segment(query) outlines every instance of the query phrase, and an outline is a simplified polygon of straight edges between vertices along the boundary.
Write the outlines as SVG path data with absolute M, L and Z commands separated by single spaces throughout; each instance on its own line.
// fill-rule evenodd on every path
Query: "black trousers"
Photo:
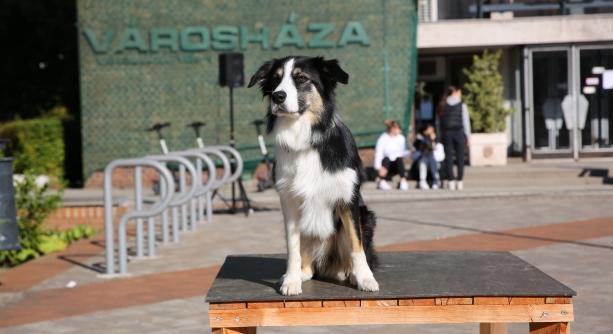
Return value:
M 466 136 L 462 128 L 457 130 L 445 130 L 443 133 L 443 142 L 445 153 L 445 160 L 444 165 L 448 181 L 449 180 L 456 180 L 462 181 L 464 174 L 464 159 L 466 140 Z M 454 157 L 457 164 L 457 179 L 454 175 L 453 169 Z
M 394 175 L 398 175 L 403 178 L 407 177 L 406 176 L 405 168 L 403 159 L 400 157 L 392 161 L 389 158 L 385 157 L 382 161 L 382 166 L 385 167 L 388 171 L 386 178 L 389 182 Z

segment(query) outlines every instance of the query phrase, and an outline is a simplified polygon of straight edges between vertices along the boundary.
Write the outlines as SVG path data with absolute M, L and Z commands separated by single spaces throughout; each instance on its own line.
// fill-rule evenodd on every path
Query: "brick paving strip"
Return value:
M 50 289 L 25 295 L 23 300 L 3 308 L 0 313 L 0 327 L 7 327 L 42 321 L 57 319 L 100 311 L 160 302 L 168 300 L 204 296 L 217 273 L 219 266 L 138 276 L 83 285 L 70 289 Z M 378 251 L 439 250 L 483 250 L 506 251 L 535 248 L 560 243 L 572 243 L 595 247 L 612 248 L 608 246 L 581 242 L 581 240 L 593 239 L 613 235 L 613 217 L 544 225 L 500 231 L 484 232 L 435 240 L 417 241 L 380 247 Z
M 23 291 L 38 284 L 45 280 L 75 265 L 64 259 L 74 257 L 85 258 L 103 253 L 104 249 L 104 243 L 101 239 L 96 242 L 92 242 L 92 240 L 81 240 L 72 244 L 66 249 L 56 253 L 33 260 L 4 272 L 0 273 L 0 293 L 15 292 Z

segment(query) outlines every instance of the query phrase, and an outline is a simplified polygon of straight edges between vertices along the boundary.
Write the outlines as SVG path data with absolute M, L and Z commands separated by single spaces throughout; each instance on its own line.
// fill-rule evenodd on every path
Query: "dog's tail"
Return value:
M 360 205 L 360 219 L 362 231 L 362 243 L 367 261 L 367 262 L 372 271 L 378 266 L 378 259 L 374 249 L 374 244 L 373 240 L 374 236 L 374 232 L 376 225 L 376 218 L 374 212 L 370 210 L 364 205 Z

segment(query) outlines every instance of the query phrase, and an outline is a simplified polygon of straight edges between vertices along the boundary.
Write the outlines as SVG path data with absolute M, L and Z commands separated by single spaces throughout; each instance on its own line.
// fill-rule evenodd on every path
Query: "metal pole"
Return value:
M 148 256 L 153 257 L 151 256 L 155 256 L 155 221 L 154 217 L 150 217 L 149 219 L 148 217 Z
M 187 231 L 188 227 L 188 220 L 187 205 L 182 203 L 181 208 L 181 218 L 182 222 L 181 225 L 182 231 Z M 186 184 L 186 179 L 185 166 L 181 165 L 179 167 L 180 180 L 179 187 L 179 192 L 181 193 L 185 192 Z
M 164 244 L 168 243 L 169 241 L 168 210 L 166 209 L 161 213 L 162 235 L 162 240 Z M 164 198 L 167 194 L 168 190 L 168 186 L 161 178 L 160 180 L 160 196 Z
M 135 211 L 122 216 L 119 222 L 119 274 L 127 274 L 128 260 L 127 239 L 126 224 L 132 219 L 136 219 L 149 218 L 159 214 L 169 205 L 172 198 L 172 194 L 169 194 L 165 197 L 160 198 L 160 201 L 147 210 Z M 141 160 L 123 160 L 128 165 L 136 165 L 140 167 L 144 165 L 152 167 L 159 171 L 160 177 L 165 179 L 169 188 L 174 188 L 174 182 L 170 173 L 163 165 L 156 161 L 143 159 Z M 113 163 L 111 165 L 106 167 L 112 169 Z
M 142 167 L 136 166 L 134 172 L 135 198 L 135 207 L 136 211 L 141 211 L 143 199 L 142 198 Z M 143 224 L 142 219 L 136 219 L 136 246 L 137 250 L 136 257 L 144 257 L 143 242 Z
M 203 220 L 204 212 L 203 214 L 204 208 L 204 204 L 202 200 L 202 196 L 198 196 L 193 200 L 196 201 L 197 206 L 196 210 L 195 221 L 200 224 Z M 196 159 L 196 168 L 201 180 L 202 180 L 202 163 L 200 159 Z
M 175 243 L 180 241 L 179 234 L 179 216 L 178 207 L 174 206 L 176 207 L 172 207 L 172 226 L 173 242 Z
M 233 88 L 231 85 L 229 89 L 230 91 L 230 146 L 233 147 L 235 146 L 234 127 L 234 118 L 233 97 Z M 233 182 L 231 186 L 232 194 L 232 210 L 235 211 L 236 209 L 235 186 L 235 183 Z
M 104 212 L 105 234 L 105 244 L 106 266 L 106 274 L 110 275 L 115 272 L 114 261 L 114 235 L 113 231 L 114 227 L 113 220 L 112 186 L 112 172 L 113 168 L 110 163 L 105 169 L 104 174 Z

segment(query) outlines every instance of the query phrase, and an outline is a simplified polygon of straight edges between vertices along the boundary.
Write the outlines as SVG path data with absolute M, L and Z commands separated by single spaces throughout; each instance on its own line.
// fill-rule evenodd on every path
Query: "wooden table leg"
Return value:
M 480 334 L 507 334 L 507 324 L 505 323 L 481 323 L 480 326 Z
M 256 334 L 257 330 L 257 327 L 239 327 L 235 328 L 212 328 L 212 334 Z
M 530 323 L 529 326 L 530 330 L 530 334 L 570 334 L 570 324 L 567 322 L 562 322 L 558 323 Z

